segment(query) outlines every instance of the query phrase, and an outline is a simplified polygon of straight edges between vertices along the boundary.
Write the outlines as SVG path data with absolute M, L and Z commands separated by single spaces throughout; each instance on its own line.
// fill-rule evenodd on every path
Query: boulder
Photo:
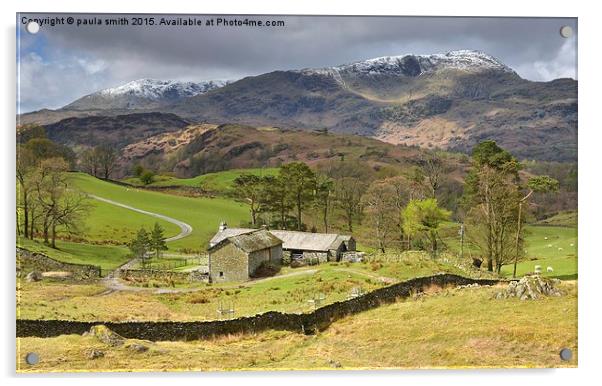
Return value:
M 139 342 L 130 342 L 125 345 L 125 348 L 133 352 L 140 353 L 141 353 L 145 352 L 149 350 L 149 346 L 141 343 Z
M 86 358 L 92 360 L 104 357 L 105 353 L 103 351 L 96 349 L 90 349 L 85 352 Z
M 125 338 L 116 333 L 112 331 L 104 325 L 96 325 L 91 328 L 87 336 L 92 336 L 96 338 L 100 341 L 110 346 L 114 347 L 123 345 L 125 342 Z
M 542 297 L 553 296 L 562 296 L 562 292 L 557 287 L 560 281 L 557 279 L 544 278 L 536 274 L 534 275 L 527 275 L 517 281 L 511 281 L 506 289 L 496 294 L 496 299 L 505 299 L 513 297 L 517 297 L 521 300 L 535 300 Z
M 42 275 L 40 272 L 36 271 L 31 271 L 33 272 L 28 273 L 26 277 L 26 281 L 29 282 L 34 282 L 41 281 L 42 279 Z

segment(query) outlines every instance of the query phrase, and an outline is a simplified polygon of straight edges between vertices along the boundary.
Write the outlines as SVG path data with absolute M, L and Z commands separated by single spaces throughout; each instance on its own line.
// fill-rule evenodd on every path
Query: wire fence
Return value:
M 204 265 L 207 263 L 205 257 L 184 257 L 180 258 L 171 256 L 163 258 L 156 259 L 152 259 L 145 262 L 141 262 L 138 268 L 141 269 L 166 270 L 172 270 L 188 266 L 195 266 Z

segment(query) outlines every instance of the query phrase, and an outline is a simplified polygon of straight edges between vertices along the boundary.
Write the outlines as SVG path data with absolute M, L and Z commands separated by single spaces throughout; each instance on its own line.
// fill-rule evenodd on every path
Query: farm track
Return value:
M 161 219 L 176 225 L 181 229 L 180 233 L 174 236 L 165 239 L 166 242 L 169 242 L 178 240 L 188 236 L 192 233 L 193 228 L 188 224 L 179 220 L 160 214 L 144 210 L 115 201 L 94 195 L 88 193 L 88 196 L 94 199 L 113 205 L 117 206 L 140 213 Z
M 114 275 L 103 280 L 103 282 L 108 289 L 99 295 L 106 295 L 118 291 L 125 291 L 140 292 L 144 291 L 153 292 L 158 294 L 173 293 L 187 293 L 205 290 L 207 287 L 189 288 L 152 288 L 126 285 L 122 282 Z M 298 271 L 276 276 L 253 280 L 243 283 L 238 283 L 226 286 L 222 286 L 218 288 L 231 288 L 246 287 L 260 283 L 282 278 L 305 275 L 312 275 L 316 273 L 317 269 L 310 269 L 308 270 Z M 126 268 L 123 266 L 117 270 Z

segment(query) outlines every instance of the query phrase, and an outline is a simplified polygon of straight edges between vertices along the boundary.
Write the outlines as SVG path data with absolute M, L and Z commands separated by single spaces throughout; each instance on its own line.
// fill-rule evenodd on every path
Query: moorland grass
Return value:
M 501 288 L 489 287 L 444 290 L 415 299 L 409 299 L 350 316 L 334 323 L 324 331 L 312 336 L 282 331 L 270 331 L 254 334 L 240 334 L 199 341 L 145 343 L 151 348 L 145 353 L 133 353 L 124 347 L 110 347 L 89 336 L 70 335 L 53 338 L 18 338 L 17 369 L 21 372 L 52 371 L 128 371 L 233 370 L 342 369 L 507 367 L 575 367 L 577 363 L 577 293 L 575 282 L 563 282 L 562 288 L 566 295 L 531 301 L 512 299 L 497 300 L 492 297 Z M 40 364 L 34 366 L 26 365 L 24 354 L 33 350 L 41 356 Z M 565 347 L 571 348 L 575 355 L 571 361 L 561 362 L 558 352 Z M 104 357 L 92 360 L 86 358 L 86 351 L 91 349 L 103 350 Z

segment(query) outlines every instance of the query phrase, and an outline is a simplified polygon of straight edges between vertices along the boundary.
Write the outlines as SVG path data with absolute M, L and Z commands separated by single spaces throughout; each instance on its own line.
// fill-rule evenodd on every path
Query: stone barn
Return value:
M 296 259 L 317 260 L 318 262 L 335 261 L 339 261 L 343 253 L 348 251 L 347 246 L 352 245 L 355 251 L 355 243 L 351 236 L 343 236 L 336 234 L 316 233 L 282 230 L 270 230 L 270 232 L 283 241 L 283 250 L 286 257 L 290 257 L 291 260 Z
M 255 273 L 262 263 L 270 263 L 274 265 L 280 265 L 282 261 L 282 241 L 267 230 L 254 230 L 246 233 L 230 235 L 215 243 L 210 244 L 209 251 L 209 273 L 211 282 L 242 281 L 246 281 L 253 277 Z
M 355 240 L 352 236 L 326 233 L 317 233 L 283 230 L 269 230 L 269 232 L 282 241 L 282 246 L 283 254 L 287 261 L 294 259 L 318 260 L 318 262 L 335 261 L 340 261 L 345 253 L 356 251 L 356 244 Z M 224 240 L 224 239 L 258 231 L 256 229 L 244 228 L 228 228 L 226 224 L 221 223 L 218 231 L 210 241 L 208 246 L 211 248 Z

